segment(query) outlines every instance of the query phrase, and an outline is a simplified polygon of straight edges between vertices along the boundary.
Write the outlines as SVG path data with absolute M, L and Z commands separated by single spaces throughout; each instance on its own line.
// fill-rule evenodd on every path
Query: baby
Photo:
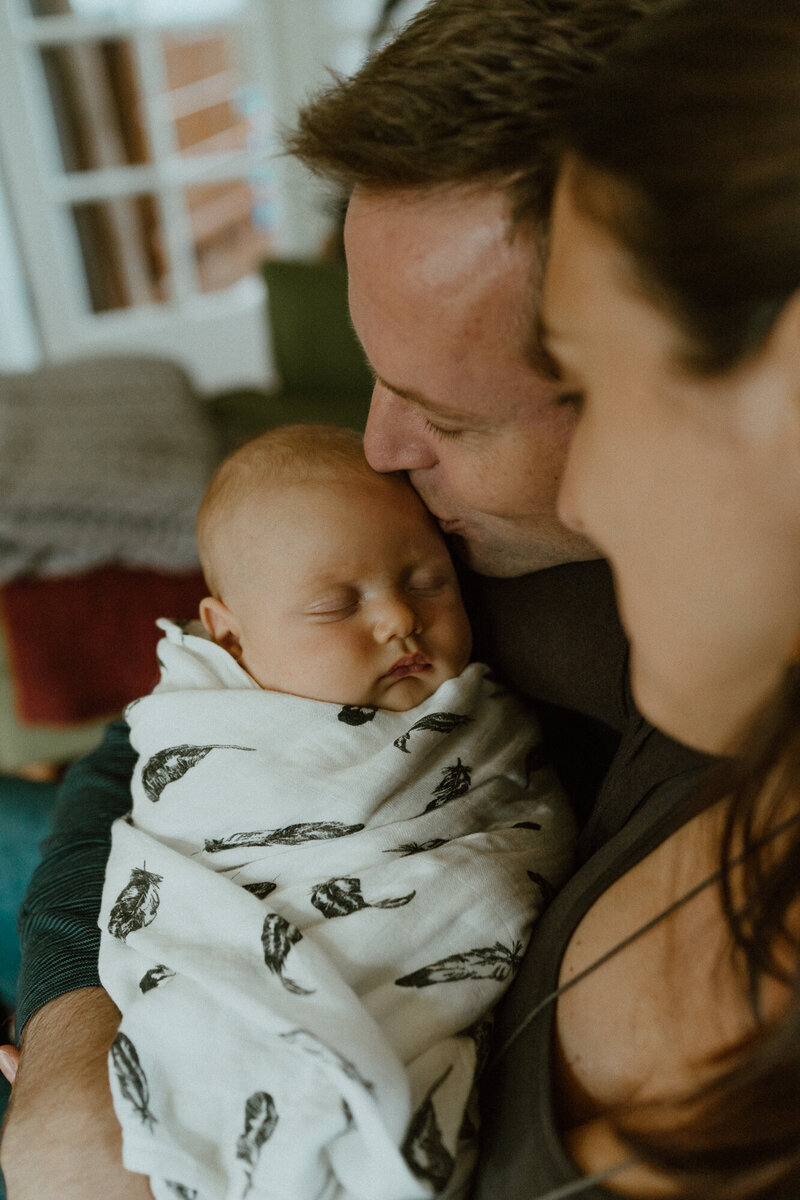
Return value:
M 116 823 L 101 912 L 101 979 L 124 1016 L 109 1061 L 127 1168 L 150 1175 L 155 1200 L 178 1196 L 209 1200 L 412 1200 L 465 1194 L 474 1140 L 473 1098 L 490 1011 L 512 978 L 544 898 L 569 870 L 574 825 L 543 756 L 531 713 L 480 664 L 470 663 L 471 635 L 452 563 L 434 520 L 404 478 L 373 473 L 355 433 L 326 426 L 290 426 L 267 433 L 229 456 L 213 479 L 200 510 L 197 536 L 210 595 L 200 604 L 201 625 L 161 621 L 161 682 L 126 712 L 138 758 L 131 816 Z

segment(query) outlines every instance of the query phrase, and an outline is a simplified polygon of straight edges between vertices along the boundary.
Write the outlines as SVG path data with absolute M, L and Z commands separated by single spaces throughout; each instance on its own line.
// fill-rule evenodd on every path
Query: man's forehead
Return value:
M 378 251 L 382 261 L 405 266 L 408 279 L 422 287 L 445 289 L 450 285 L 463 290 L 466 274 L 477 285 L 506 271 L 535 275 L 538 264 L 538 251 L 535 240 L 513 226 L 507 197 L 501 189 L 469 189 L 460 187 L 444 189 L 420 189 L 377 193 L 356 187 L 350 200 L 345 227 L 345 242 L 349 260 L 358 267 L 362 254 Z
M 507 413 L 532 385 L 552 378 L 551 364 L 534 334 L 535 312 L 541 290 L 538 239 L 520 229 L 512 236 L 507 201 L 501 190 L 479 192 L 460 190 L 376 194 L 357 189 L 352 198 L 346 242 L 350 281 L 350 305 L 353 322 L 379 384 L 415 406 L 431 419 L 490 426 L 501 404 Z

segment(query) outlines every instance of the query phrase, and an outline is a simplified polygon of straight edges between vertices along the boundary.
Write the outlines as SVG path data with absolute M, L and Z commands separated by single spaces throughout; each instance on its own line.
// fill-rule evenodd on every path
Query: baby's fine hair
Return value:
M 349 478 L 375 478 L 375 473 L 365 459 L 362 435 L 354 430 L 327 424 L 292 424 L 272 429 L 238 447 L 225 458 L 212 477 L 199 508 L 197 520 L 197 539 L 200 561 L 211 594 L 218 595 L 216 552 L 220 534 L 224 535 L 225 523 L 242 503 L 259 489 Z

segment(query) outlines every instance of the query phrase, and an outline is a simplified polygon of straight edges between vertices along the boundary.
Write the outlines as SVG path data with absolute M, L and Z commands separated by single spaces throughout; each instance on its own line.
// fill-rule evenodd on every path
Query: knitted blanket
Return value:
M 26 374 L 0 375 L 0 582 L 27 576 L 42 578 L 76 573 L 111 563 L 176 571 L 197 569 L 195 517 L 202 494 L 219 456 L 214 430 L 186 375 L 176 365 L 156 359 L 114 356 L 45 366 Z

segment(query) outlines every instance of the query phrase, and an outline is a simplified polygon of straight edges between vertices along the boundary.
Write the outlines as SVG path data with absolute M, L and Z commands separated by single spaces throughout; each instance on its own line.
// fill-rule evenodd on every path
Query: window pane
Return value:
M 146 304 L 162 302 L 167 299 L 167 285 L 163 235 L 158 206 L 153 196 L 145 195 L 77 205 L 72 209 L 83 258 L 92 311 L 100 312 Z
M 172 141 L 179 153 L 190 155 L 244 151 L 248 144 L 248 124 L 237 109 L 237 97 L 245 80 L 238 62 L 237 48 L 232 38 L 218 33 L 211 35 L 182 36 L 171 34 L 162 39 L 169 99 L 165 108 L 171 115 L 173 126 Z
M 186 193 L 200 290 L 206 292 L 224 289 L 258 268 L 272 249 L 270 237 L 264 230 L 258 228 L 253 218 L 254 197 L 251 188 L 244 182 L 189 188 Z
M 122 20 L 130 19 L 135 15 L 138 20 L 156 23 L 194 21 L 205 19 L 224 19 L 237 17 L 245 9 L 247 0 L 27 0 L 33 16 L 63 15 L 71 13 L 88 19 L 111 18 Z
M 41 54 L 65 170 L 78 171 L 143 163 L 149 160 L 148 137 L 143 119 L 131 43 L 122 39 L 43 48 Z

